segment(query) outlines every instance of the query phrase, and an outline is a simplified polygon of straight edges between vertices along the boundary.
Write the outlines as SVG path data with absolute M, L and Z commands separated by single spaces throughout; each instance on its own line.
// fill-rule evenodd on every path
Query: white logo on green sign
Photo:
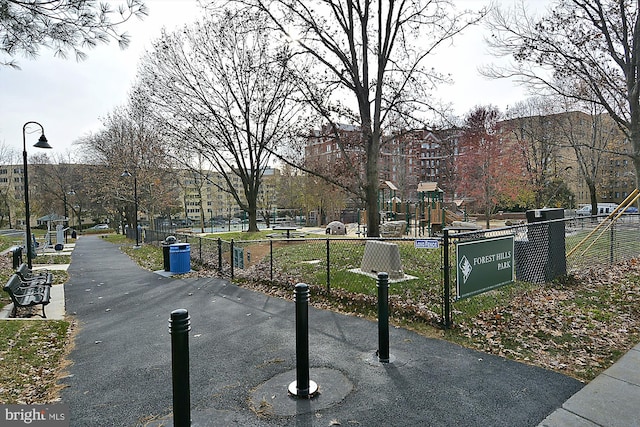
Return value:
M 469 277 L 471 273 L 473 268 L 471 264 L 466 257 L 467 256 L 463 256 L 461 260 L 459 265 L 461 273 L 463 274 L 463 283 L 467 283 L 466 282 Z

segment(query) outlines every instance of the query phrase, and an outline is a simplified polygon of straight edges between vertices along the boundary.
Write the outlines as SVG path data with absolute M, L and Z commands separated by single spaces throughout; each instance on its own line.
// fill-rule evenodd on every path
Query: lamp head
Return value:
M 53 148 L 48 144 L 48 141 L 44 134 L 44 132 L 40 137 L 38 141 L 34 146 L 34 147 L 39 148 L 49 149 Z
M 129 170 L 124 170 L 124 171 L 121 175 L 121 177 L 129 177 L 133 176 L 127 171 Z

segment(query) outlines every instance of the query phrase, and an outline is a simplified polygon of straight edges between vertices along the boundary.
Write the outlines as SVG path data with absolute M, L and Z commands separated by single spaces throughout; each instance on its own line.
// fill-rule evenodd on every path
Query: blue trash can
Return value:
M 170 270 L 171 273 L 181 274 L 190 272 L 190 245 L 185 243 L 170 244 L 169 258 Z

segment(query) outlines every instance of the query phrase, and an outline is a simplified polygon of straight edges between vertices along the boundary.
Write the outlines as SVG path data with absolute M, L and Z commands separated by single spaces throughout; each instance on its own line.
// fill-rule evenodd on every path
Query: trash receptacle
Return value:
M 186 243 L 178 243 L 170 245 L 170 272 L 178 274 L 188 273 L 190 270 L 190 245 Z
M 565 222 L 561 221 L 564 217 L 564 209 L 544 208 L 544 209 L 530 210 L 526 212 L 528 242 L 529 240 L 530 263 L 529 267 L 531 278 L 518 277 L 518 280 L 523 280 L 535 283 L 542 283 L 549 282 L 560 276 L 567 275 L 566 260 Z
M 171 269 L 170 262 L 170 246 L 172 245 L 163 242 L 161 245 L 162 246 L 163 256 L 163 261 L 164 271 L 168 273 Z
M 12 253 L 12 265 L 14 270 L 18 268 L 22 262 L 22 249 L 24 249 L 20 246 L 14 246 L 10 248 L 10 252 Z
M 163 266 L 165 272 L 171 272 L 170 259 L 170 246 L 176 243 L 177 241 L 176 237 L 172 236 L 167 236 L 161 245 L 163 252 Z

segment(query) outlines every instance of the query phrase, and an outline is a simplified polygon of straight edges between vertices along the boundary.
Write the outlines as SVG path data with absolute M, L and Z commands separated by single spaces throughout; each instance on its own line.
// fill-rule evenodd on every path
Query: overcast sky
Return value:
M 101 118 L 118 106 L 126 103 L 128 93 L 134 80 L 139 56 L 159 34 L 163 26 L 172 29 L 194 20 L 199 13 L 195 0 L 147 0 L 149 15 L 144 20 L 132 19 L 125 28 L 132 38 L 130 48 L 121 51 L 115 42 L 86 51 L 89 59 L 77 63 L 74 58 L 64 59 L 54 58 L 50 51 L 43 50 L 35 61 L 17 57 L 21 70 L 0 67 L 0 143 L 20 153 L 22 149 L 22 126 L 30 120 L 44 125 L 45 133 L 56 154 L 66 155 L 79 148 L 71 144 L 83 136 L 101 129 Z M 452 74 L 455 84 L 440 89 L 438 95 L 446 102 L 453 102 L 456 114 L 462 115 L 474 106 L 492 104 L 502 109 L 526 98 L 525 92 L 508 81 L 488 81 L 477 73 L 477 66 L 493 62 L 493 58 L 486 54 L 486 47 L 483 42 L 482 27 L 473 27 L 441 50 L 433 66 L 439 71 Z M 35 132 L 27 135 L 27 150 L 30 156 L 39 150 L 31 147 L 39 138 L 39 127 L 31 125 L 28 129 Z M 490 0 L 453 0 L 459 9 L 470 8 L 476 9 Z M 528 8 L 542 8 L 549 0 L 528 0 Z M 500 0 L 499 3 L 510 4 L 517 0 Z

